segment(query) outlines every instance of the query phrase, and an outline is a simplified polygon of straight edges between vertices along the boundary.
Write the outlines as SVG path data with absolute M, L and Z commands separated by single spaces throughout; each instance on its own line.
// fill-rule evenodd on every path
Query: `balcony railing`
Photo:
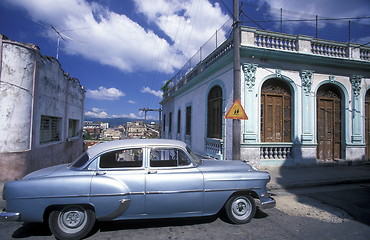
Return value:
M 209 138 L 205 138 L 206 154 L 211 157 L 221 160 L 223 160 L 223 141 L 220 139 Z
M 283 36 L 276 34 L 273 35 L 269 34 L 269 35 L 261 33 L 256 33 L 254 42 L 256 46 L 260 47 L 264 47 L 277 49 L 291 51 L 295 51 L 296 49 L 296 37 L 290 36 Z
M 292 158 L 292 144 L 287 143 L 289 144 L 281 143 L 283 144 L 276 143 L 273 143 L 269 144 L 263 144 L 260 148 L 260 159 L 263 160 L 287 160 L 291 158 Z
M 370 47 L 361 44 L 337 42 L 305 36 L 271 32 L 263 30 L 258 30 L 254 28 L 242 27 L 242 34 L 241 45 L 248 46 L 266 48 L 277 49 L 275 50 L 291 51 L 299 53 L 307 53 L 315 55 L 320 55 L 339 58 L 354 59 L 352 60 L 370 61 Z
M 242 27 L 241 34 L 241 47 L 248 47 L 267 48 L 271 49 L 316 55 L 339 58 L 363 61 L 370 61 L 370 47 L 364 45 L 352 43 L 345 43 L 313 38 L 308 36 L 296 35 L 272 32 L 246 27 Z M 213 63 L 228 53 L 233 48 L 232 37 L 230 37 L 215 50 L 195 65 L 188 67 L 184 66 L 182 70 L 172 78 L 172 82 L 168 89 L 164 90 L 164 98 L 166 98 L 192 80 L 196 76 L 205 70 Z

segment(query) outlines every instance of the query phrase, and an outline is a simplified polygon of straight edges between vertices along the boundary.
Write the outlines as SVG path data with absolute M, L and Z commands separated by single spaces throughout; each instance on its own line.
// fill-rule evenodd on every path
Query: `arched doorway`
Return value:
M 222 90 L 220 86 L 214 86 L 210 91 L 208 97 L 208 105 L 207 126 L 207 137 L 210 138 L 214 138 L 221 139 L 222 137 Z
M 317 144 L 318 142 L 317 151 L 317 156 L 318 160 L 325 161 L 332 161 L 336 159 L 341 159 L 342 119 L 341 109 L 342 103 L 342 99 L 340 91 L 336 86 L 329 84 L 325 84 L 318 89 L 317 94 Z
M 370 90 L 368 90 L 366 94 L 365 101 L 365 129 L 366 147 L 366 160 L 369 161 L 370 161 Z
M 261 103 L 261 142 L 292 142 L 292 125 L 292 117 L 292 113 L 291 108 L 292 104 L 290 87 L 286 83 L 281 80 L 277 79 L 270 79 L 265 82 L 262 86 Z

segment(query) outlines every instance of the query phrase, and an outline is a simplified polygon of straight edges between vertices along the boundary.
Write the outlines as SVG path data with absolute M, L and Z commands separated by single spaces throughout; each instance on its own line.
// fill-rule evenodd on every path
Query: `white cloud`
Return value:
M 277 9 L 283 8 L 283 10 L 293 11 L 299 13 L 305 14 L 305 15 L 309 14 L 314 16 L 317 15 L 321 17 L 351 17 L 368 16 L 369 12 L 370 2 L 367 0 L 353 0 L 349 1 L 345 0 L 312 0 L 308 1 L 304 0 L 257 0 L 261 3 L 266 3 L 270 5 L 272 9 L 276 14 L 280 14 Z M 254 0 L 250 0 L 248 1 L 254 2 Z
M 106 88 L 101 86 L 101 87 L 98 88 L 98 90 L 92 90 L 88 89 L 86 92 L 86 97 L 89 98 L 101 100 L 117 100 L 121 97 L 126 95 L 121 91 L 115 88 Z
M 96 108 L 92 108 L 91 110 L 84 113 L 84 114 L 86 117 L 99 118 L 128 118 L 139 119 L 143 119 L 143 117 L 138 116 L 134 113 L 133 113 L 118 115 L 113 114 L 113 115 L 107 113 L 104 109 Z M 139 114 L 140 116 L 140 111 Z
M 329 0 L 312 0 L 308 1 L 304 0 L 259 0 L 259 2 L 265 2 L 269 4 L 273 8 L 278 9 L 283 8 L 283 10 L 287 10 L 297 12 L 325 17 L 345 17 L 368 16 L 369 14 L 369 8 L 370 4 L 368 0 L 353 0 L 349 1 L 345 0 L 335 0 L 337 1 Z
M 110 116 L 103 110 L 105 109 L 94 108 L 93 109 L 84 113 L 84 115 L 88 117 L 99 118 L 107 118 Z
M 148 93 L 160 98 L 162 98 L 163 94 L 162 91 L 157 91 L 153 90 L 148 87 L 143 87 L 141 90 L 142 93 Z
M 128 103 L 132 104 L 136 104 L 136 102 L 132 100 L 128 100 Z
M 330 25 L 330 27 L 341 27 L 346 32 L 348 28 L 348 20 L 328 21 L 320 20 L 320 18 L 348 18 L 369 16 L 370 6 L 370 0 L 354 0 L 350 1 L 344 0 L 297 0 L 243 0 L 249 2 L 244 5 L 248 6 L 248 3 L 256 8 L 256 10 L 261 10 L 260 7 L 268 5 L 269 6 L 268 10 L 270 15 L 269 19 L 280 19 L 281 15 L 280 9 L 283 9 L 283 19 L 296 20 L 311 20 L 302 22 L 298 21 L 291 21 L 285 24 L 284 25 L 284 31 L 294 33 L 296 29 L 297 29 L 307 26 L 314 28 L 316 27 L 316 22 L 315 18 L 317 15 L 319 19 L 318 24 L 318 29 L 322 29 Z M 361 23 L 368 24 L 368 19 L 356 20 L 356 23 Z M 275 29 L 279 29 L 281 23 L 277 22 L 275 23 L 271 23 L 271 25 L 275 25 Z M 337 29 L 331 28 L 334 31 L 331 34 L 327 30 L 327 34 L 338 35 Z M 261 12 L 261 16 L 266 14 L 265 12 Z
M 61 49 L 66 53 L 72 55 L 80 55 L 87 59 L 106 65 L 112 66 L 126 72 L 143 71 L 156 71 L 166 73 L 172 73 L 183 65 L 188 57 L 216 31 L 226 20 L 227 16 L 222 13 L 218 4 L 212 5 L 206 0 L 134 0 L 140 13 L 147 17 L 149 21 L 154 21 L 161 30 L 158 34 L 150 29 L 146 29 L 124 14 L 117 13 L 94 1 L 80 0 L 6 0 L 9 4 L 24 8 L 34 21 L 45 24 L 48 37 L 56 41 L 56 33 L 48 26 L 52 25 L 58 30 L 72 39 L 67 38 L 61 42 Z M 74 30 L 67 32 L 62 30 Z M 168 36 L 163 36 L 164 32 Z
M 144 14 L 149 20 L 153 22 L 164 32 L 169 36 L 174 43 L 175 48 L 180 50 L 188 58 L 192 57 L 199 49 L 229 18 L 229 16 L 223 13 L 220 6 L 217 2 L 213 5 L 207 0 L 158 0 L 154 1 L 150 0 L 134 0 L 137 7 L 137 11 Z

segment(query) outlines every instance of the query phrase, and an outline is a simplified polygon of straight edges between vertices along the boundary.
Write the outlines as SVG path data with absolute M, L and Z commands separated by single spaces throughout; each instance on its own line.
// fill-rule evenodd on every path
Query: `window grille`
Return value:
M 192 110 L 191 106 L 188 106 L 186 109 L 186 135 L 191 135 L 191 118 Z
M 216 86 L 211 89 L 209 94 L 208 97 L 208 112 L 207 121 L 208 125 L 207 128 L 207 137 L 210 138 L 214 138 L 221 139 L 222 137 L 222 90 L 220 86 Z
M 43 144 L 47 143 L 52 142 L 60 141 L 61 137 L 61 118 L 55 117 L 45 116 L 41 116 L 40 135 L 40 143 Z
M 79 125 L 79 121 L 74 119 L 69 119 L 69 123 L 68 136 L 69 138 L 78 136 Z
M 172 112 L 170 112 L 169 115 L 169 133 L 173 132 L 172 131 Z
M 164 115 L 163 118 L 163 129 L 162 127 L 163 132 L 165 132 L 166 120 L 166 115 Z
M 178 120 L 177 125 L 177 133 L 181 133 L 181 110 L 178 110 L 178 115 L 177 122 Z

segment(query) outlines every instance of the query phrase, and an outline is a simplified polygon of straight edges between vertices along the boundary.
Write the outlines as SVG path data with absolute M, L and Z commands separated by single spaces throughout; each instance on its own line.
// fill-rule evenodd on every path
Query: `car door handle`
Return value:
M 107 173 L 104 171 L 98 171 L 94 174 L 97 175 L 104 175 Z
M 148 174 L 156 174 L 158 172 L 155 170 L 150 170 L 149 169 Z

